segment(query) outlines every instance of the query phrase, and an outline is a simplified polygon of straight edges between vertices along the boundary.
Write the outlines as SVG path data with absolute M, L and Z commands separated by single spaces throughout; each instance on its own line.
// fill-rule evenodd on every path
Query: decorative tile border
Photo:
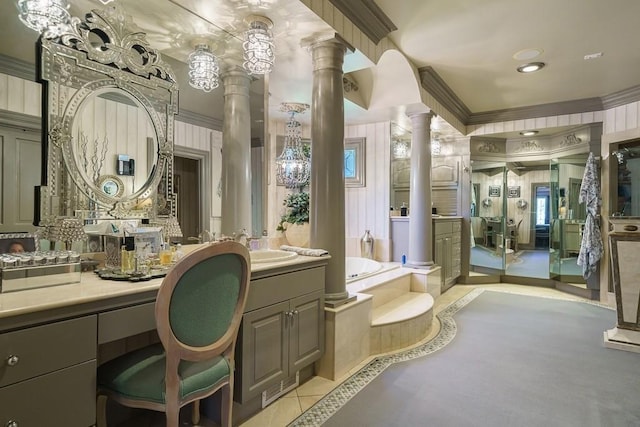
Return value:
M 468 304 L 484 291 L 483 289 L 475 289 L 470 292 L 441 311 L 437 316 L 440 322 L 440 331 L 433 339 L 419 346 L 397 353 L 377 357 L 350 377 L 310 408 L 289 424 L 289 427 L 317 427 L 326 421 L 361 390 L 378 376 L 388 367 L 393 364 L 422 357 L 433 353 L 441 349 L 451 342 L 457 333 L 457 327 L 453 317 L 455 313 Z
M 321 425 L 332 416 L 353 397 L 387 368 L 393 364 L 418 358 L 431 354 L 443 348 L 452 341 L 457 332 L 457 326 L 453 318 L 455 313 L 467 305 L 485 291 L 525 295 L 521 293 L 504 290 L 488 290 L 476 288 L 445 308 L 437 314 L 440 324 L 440 331 L 432 340 L 413 348 L 396 353 L 377 357 L 325 396 L 310 408 L 290 423 L 287 427 L 316 427 Z M 560 297 L 535 295 L 535 297 L 571 301 L 589 304 L 613 310 L 614 308 L 597 301 L 567 299 Z

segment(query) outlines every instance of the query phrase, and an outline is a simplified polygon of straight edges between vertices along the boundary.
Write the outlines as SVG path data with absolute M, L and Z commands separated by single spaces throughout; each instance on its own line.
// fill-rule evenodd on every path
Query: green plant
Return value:
M 300 192 L 298 193 L 292 193 L 287 196 L 282 204 L 287 208 L 285 214 L 281 216 L 281 220 L 277 227 L 277 231 L 285 231 L 284 223 L 295 224 L 301 224 L 309 221 L 309 192 Z

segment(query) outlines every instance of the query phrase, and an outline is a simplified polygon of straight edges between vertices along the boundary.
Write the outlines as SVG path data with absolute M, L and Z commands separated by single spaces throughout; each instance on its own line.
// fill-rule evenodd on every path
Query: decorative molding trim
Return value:
M 583 141 L 580 139 L 582 138 L 576 137 L 575 133 L 572 133 L 563 138 L 560 143 L 560 147 L 568 147 L 574 145 L 579 144 Z
M 181 109 L 177 115 L 176 115 L 174 120 L 189 124 L 203 127 L 219 131 L 222 131 L 223 121 L 218 119 L 194 112 L 187 110 Z
M 520 143 L 520 147 L 517 148 L 513 151 L 516 153 L 539 152 L 540 152 L 544 151 L 544 147 L 540 146 L 537 141 L 533 140 L 529 140 L 531 141 L 524 141 Z
M 373 0 L 328 0 L 341 12 L 376 45 L 391 32 L 398 29 L 388 16 L 377 6 Z
M 470 117 L 472 113 L 459 97 L 453 91 L 444 81 L 431 66 L 426 66 L 418 69 L 419 74 L 423 89 L 424 89 L 430 94 L 447 110 L 463 123 L 467 126 Z
M 0 72 L 9 75 L 17 77 L 34 82 L 36 82 L 36 68 L 34 64 L 2 54 L 0 54 Z
M 345 92 L 350 92 L 352 91 L 356 92 L 360 89 L 358 85 L 353 77 L 345 75 L 343 75 L 343 88 Z
M 500 150 L 495 143 L 488 141 L 481 141 L 477 147 L 477 151 L 481 153 L 498 153 L 501 151 Z
M 639 101 L 640 99 L 640 84 L 602 97 L 602 103 L 604 109 L 610 109 L 627 104 Z
M 42 127 L 42 122 L 41 117 L 29 115 L 22 113 L 14 112 L 7 110 L 0 110 L 0 126 L 4 126 L 23 130 L 40 132 Z
M 509 109 L 488 111 L 477 113 L 472 113 L 466 123 L 468 125 L 474 125 L 498 122 L 510 121 L 552 116 L 590 112 L 603 110 L 603 105 L 600 98 L 588 98 L 584 99 L 521 107 Z

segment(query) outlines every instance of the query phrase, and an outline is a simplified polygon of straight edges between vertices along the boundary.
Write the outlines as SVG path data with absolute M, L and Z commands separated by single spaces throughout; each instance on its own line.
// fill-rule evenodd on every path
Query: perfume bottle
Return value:
M 120 255 L 121 263 L 121 269 L 122 273 L 129 274 L 135 271 L 135 250 L 127 250 L 127 246 L 122 245 L 121 250 L 121 257 Z
M 164 243 L 162 249 L 160 250 L 159 257 L 160 263 L 162 266 L 166 266 L 171 264 L 172 262 L 173 254 L 171 250 L 169 248 L 167 243 Z

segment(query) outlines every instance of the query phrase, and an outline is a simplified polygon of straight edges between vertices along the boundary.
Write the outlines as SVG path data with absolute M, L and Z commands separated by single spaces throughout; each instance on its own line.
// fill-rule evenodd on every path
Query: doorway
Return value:
M 533 197 L 531 202 L 533 207 L 532 212 L 534 228 L 533 226 L 532 228 L 534 247 L 537 250 L 549 250 L 549 233 L 551 206 L 550 189 L 549 185 L 545 183 L 545 184 L 534 183 L 532 186 L 532 193 Z
M 175 239 L 176 243 L 188 244 L 197 243 L 199 235 L 201 231 L 200 202 L 200 160 L 184 157 L 174 156 L 174 175 L 173 187 L 177 197 L 177 218 L 181 228 L 183 236 L 182 239 Z

